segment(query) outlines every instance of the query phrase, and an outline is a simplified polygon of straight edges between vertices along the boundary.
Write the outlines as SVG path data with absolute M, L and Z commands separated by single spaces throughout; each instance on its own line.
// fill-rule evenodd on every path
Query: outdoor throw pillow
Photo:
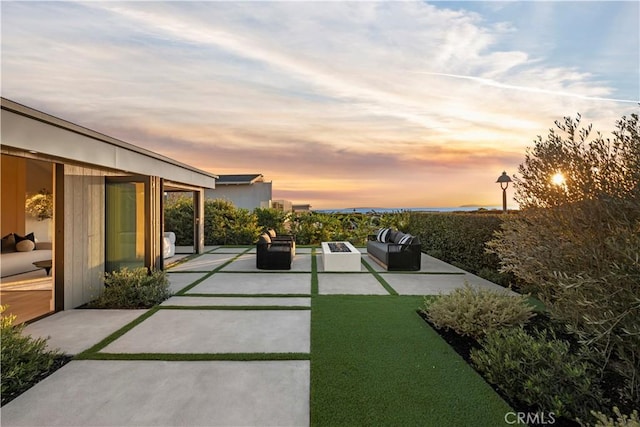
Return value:
M 413 236 L 409 234 L 406 234 L 400 239 L 398 243 L 402 245 L 410 245 L 413 241 Z
M 268 228 L 266 232 L 269 236 L 271 238 L 277 237 L 276 236 L 276 231 L 272 228 Z
M 261 233 L 258 243 L 261 244 L 267 244 L 271 243 L 271 239 L 268 233 L 263 233 L 262 235 Z
M 28 239 L 24 239 L 16 243 L 16 250 L 19 252 L 28 252 L 34 250 L 35 246 L 35 244 L 33 241 Z
M 379 242 L 386 243 L 388 240 L 388 236 L 391 229 L 389 228 L 383 228 L 379 230 L 377 234 L 377 239 Z
M 1 238 L 1 251 L 2 253 L 11 252 L 15 252 L 16 250 L 16 243 L 14 233 L 11 233 Z

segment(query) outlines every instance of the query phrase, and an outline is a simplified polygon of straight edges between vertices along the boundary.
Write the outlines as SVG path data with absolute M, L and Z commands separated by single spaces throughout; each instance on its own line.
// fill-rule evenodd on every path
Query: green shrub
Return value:
M 162 271 L 152 271 L 150 274 L 146 268 L 139 268 L 132 270 L 124 268 L 119 271 L 103 274 L 104 287 L 104 291 L 99 297 L 91 301 L 88 306 L 92 308 L 126 309 L 145 308 L 149 308 L 160 303 L 168 298 L 171 294 L 167 277 L 166 272 Z
M 592 411 L 591 413 L 596 420 L 596 423 L 591 426 L 593 427 L 640 427 L 640 418 L 636 409 L 629 416 L 621 413 L 621 412 L 617 407 L 613 407 L 613 411 L 615 418 L 607 416 L 601 412 Z
M 572 419 L 579 417 L 584 419 L 589 415 L 588 408 L 601 408 L 602 394 L 596 379 L 596 373 L 594 367 L 571 352 L 569 343 L 545 332 L 536 332 L 531 336 L 522 327 L 497 330 L 487 334 L 481 342 L 482 349 L 471 349 L 471 361 L 488 381 L 496 386 L 512 399 L 554 414 Z
M 406 231 L 420 238 L 423 251 L 430 255 L 506 287 L 513 277 L 509 274 L 499 274 L 499 258 L 494 254 L 488 253 L 486 249 L 486 243 L 492 239 L 495 231 L 499 230 L 504 215 L 495 213 L 432 213 L 414 212 L 410 214 Z
M 438 328 L 452 329 L 459 334 L 469 336 L 478 339 L 490 332 L 506 327 L 523 325 L 534 315 L 533 308 L 528 302 L 528 296 L 512 296 L 506 292 L 497 292 L 485 289 L 474 288 L 467 284 L 463 288 L 459 288 L 448 294 L 435 299 L 425 298 L 424 311 L 431 322 Z
M 23 392 L 37 382 L 43 374 L 51 369 L 56 359 L 62 355 L 59 351 L 46 350 L 46 340 L 41 338 L 35 339 L 30 336 L 22 336 L 24 325 L 13 325 L 15 315 L 5 316 L 6 306 L 0 306 L 0 314 L 1 372 L 1 388 L 0 392 L 3 404 Z
M 593 362 L 597 364 L 603 376 L 611 370 L 626 379 L 620 390 L 621 401 L 640 407 L 640 270 L 640 124 L 637 113 L 618 121 L 611 140 L 593 133 L 590 126 L 581 127 L 579 118 L 556 123 L 559 130 L 552 130 L 545 140 L 539 137 L 519 168 L 519 176 L 516 180 L 516 198 L 523 209 L 519 215 L 507 216 L 494 240 L 487 245 L 500 258 L 502 270 L 515 275 L 525 290 L 534 294 L 544 303 L 554 318 L 564 321 L 588 348 Z M 549 177 L 559 170 L 563 172 L 567 181 L 561 186 L 553 185 Z
M 189 246 L 193 245 L 194 227 L 193 197 L 189 197 L 181 194 L 170 194 L 165 202 L 164 209 L 164 225 L 166 231 L 174 232 L 176 236 L 176 245 L 183 246 Z
M 287 234 L 288 232 L 286 224 L 290 219 L 291 213 L 279 209 L 271 208 L 256 208 L 253 212 L 256 217 L 258 226 L 262 230 L 270 228 L 274 229 L 277 234 Z

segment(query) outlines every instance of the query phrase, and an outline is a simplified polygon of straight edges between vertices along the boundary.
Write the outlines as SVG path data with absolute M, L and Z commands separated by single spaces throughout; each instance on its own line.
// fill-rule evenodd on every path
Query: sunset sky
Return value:
M 217 174 L 260 173 L 273 182 L 274 198 L 309 204 L 316 209 L 360 207 L 433 207 L 501 204 L 501 191 L 495 181 L 503 170 L 513 175 L 537 135 L 546 136 L 554 121 L 578 113 L 598 131 L 609 133 L 620 116 L 638 111 L 640 96 L 640 2 L 536 2 L 39 2 L 1 2 L 2 96 Z

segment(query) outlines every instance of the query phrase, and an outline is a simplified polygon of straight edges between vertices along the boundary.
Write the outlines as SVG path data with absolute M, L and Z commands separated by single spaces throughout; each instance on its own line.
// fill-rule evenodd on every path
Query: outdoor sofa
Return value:
M 389 228 L 382 228 L 374 235 L 370 235 L 367 242 L 367 252 L 370 257 L 388 271 L 418 271 L 421 267 L 421 245 L 418 237 Z

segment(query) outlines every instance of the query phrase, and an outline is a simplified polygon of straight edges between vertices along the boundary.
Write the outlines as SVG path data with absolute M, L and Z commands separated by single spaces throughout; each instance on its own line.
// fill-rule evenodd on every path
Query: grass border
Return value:
M 125 334 L 160 310 L 159 306 L 155 306 L 135 319 L 114 332 L 89 348 L 81 352 L 74 357 L 74 360 L 84 360 L 87 356 L 98 352 Z
M 399 295 L 396 291 L 375 269 L 362 259 L 361 258 L 361 263 L 365 265 L 366 268 L 378 281 L 390 295 L 397 296 Z
M 244 305 L 230 306 L 220 305 L 198 306 L 165 305 L 160 307 L 160 310 L 227 310 L 234 311 L 232 310 L 240 311 L 279 310 L 311 310 L 311 306 L 299 306 L 301 305 L 293 306 L 271 305 L 260 306 L 256 305 Z

